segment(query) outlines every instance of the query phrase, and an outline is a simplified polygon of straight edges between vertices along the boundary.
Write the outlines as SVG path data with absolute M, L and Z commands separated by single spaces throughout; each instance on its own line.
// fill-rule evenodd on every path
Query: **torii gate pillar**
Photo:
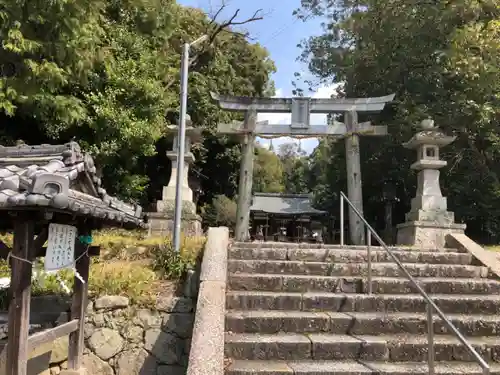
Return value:
M 255 136 L 254 131 L 257 119 L 257 112 L 251 108 L 246 111 L 244 125 L 246 132 L 243 136 L 241 156 L 240 173 L 239 179 L 238 194 L 237 212 L 235 232 L 235 237 L 236 241 L 249 241 L 250 212 L 252 192 L 253 176 L 253 162 L 255 146 Z
M 349 134 L 345 138 L 346 163 L 347 181 L 347 194 L 349 199 L 362 215 L 363 213 L 362 180 L 360 159 L 359 136 L 356 132 L 358 125 L 358 116 L 356 111 L 345 112 L 345 120 L 346 129 Z M 352 244 L 360 245 L 365 243 L 365 236 L 364 223 L 350 207 L 348 207 L 349 215 L 349 231 Z
M 357 112 L 372 113 L 378 113 L 383 109 L 386 103 L 393 100 L 394 94 L 381 97 L 328 99 L 306 98 L 259 98 L 228 96 L 223 96 L 211 93 L 212 99 L 217 102 L 220 108 L 231 111 L 247 113 L 244 123 L 234 122 L 226 124 L 218 124 L 218 133 L 223 134 L 243 135 L 243 141 L 236 228 L 235 233 L 236 240 L 244 241 L 249 239 L 249 223 L 252 189 L 254 145 L 256 135 L 316 137 L 324 136 L 328 137 L 345 138 L 347 158 L 348 188 L 348 198 L 362 214 L 362 193 L 359 142 L 359 135 L 371 135 L 378 136 L 387 134 L 387 126 L 373 126 L 370 122 L 358 123 L 357 118 Z M 351 208 L 349 214 L 349 222 L 351 242 L 356 245 L 364 243 L 364 225 Z M 327 125 L 310 125 L 310 113 L 332 114 L 331 113 L 345 114 L 345 124 L 335 121 Z M 270 124 L 266 121 L 256 122 L 257 113 L 292 113 L 292 119 L 291 124 Z

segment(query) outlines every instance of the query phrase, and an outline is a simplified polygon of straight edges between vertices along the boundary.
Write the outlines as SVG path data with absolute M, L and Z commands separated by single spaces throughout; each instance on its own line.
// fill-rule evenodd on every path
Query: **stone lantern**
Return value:
M 435 125 L 432 119 L 422 121 L 419 132 L 403 145 L 405 148 L 417 150 L 417 161 L 411 165 L 411 169 L 418 171 L 416 196 L 411 200 L 411 210 L 406 215 L 406 222 L 398 225 L 397 240 L 398 244 L 417 246 L 424 248 L 443 248 L 445 244 L 445 236 L 450 233 L 464 233 L 465 224 L 455 224 L 454 219 L 454 213 L 447 210 L 447 198 L 442 196 L 439 180 L 440 169 L 446 166 L 447 162 L 439 159 L 439 149 L 452 143 L 456 137 L 446 135 Z
M 172 162 L 170 179 L 168 185 L 163 187 L 162 192 L 162 199 L 156 202 L 156 212 L 147 213 L 150 224 L 150 235 L 165 235 L 173 233 L 173 224 L 175 212 L 175 203 L 178 155 L 178 126 L 170 124 L 167 128 L 167 136 L 173 136 L 173 143 L 172 150 L 167 152 L 167 156 Z M 196 206 L 193 200 L 193 192 L 189 185 L 189 167 L 195 160 L 193 153 L 191 151 L 191 145 L 199 140 L 201 136 L 201 129 L 192 127 L 190 118 L 188 114 L 186 124 L 185 152 L 184 157 L 184 167 L 182 179 L 181 195 L 182 201 L 182 220 L 183 232 L 187 235 L 201 235 L 202 231 L 201 226 L 201 219 L 196 213 Z

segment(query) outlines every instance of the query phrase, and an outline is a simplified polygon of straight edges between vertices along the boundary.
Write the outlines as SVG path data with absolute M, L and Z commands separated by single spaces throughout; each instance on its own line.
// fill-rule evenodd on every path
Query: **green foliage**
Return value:
M 308 159 L 303 151 L 299 150 L 296 143 L 286 143 L 279 146 L 278 154 L 283 167 L 283 172 L 284 190 L 288 193 L 296 194 L 305 193 L 309 193 L 309 170 Z
M 203 191 L 235 195 L 234 183 L 239 155 L 239 144 L 225 139 L 216 140 L 213 131 L 217 123 L 230 120 L 233 115 L 221 111 L 210 100 L 209 91 L 241 95 L 260 96 L 272 91 L 269 75 L 275 68 L 266 51 L 258 45 L 249 43 L 243 36 L 226 31 L 215 34 L 218 24 L 213 22 L 199 9 L 181 6 L 172 0 L 55 0 L 48 2 L 20 0 L 0 0 L 0 117 L 2 124 L 0 139 L 3 144 L 13 144 L 18 138 L 29 144 L 65 142 L 74 138 L 94 155 L 104 177 L 103 182 L 108 192 L 144 202 L 160 196 L 161 187 L 167 183 L 157 176 L 168 178 L 168 173 L 159 173 L 159 165 L 169 165 L 167 157 L 153 158 L 168 123 L 173 122 L 179 107 L 179 75 L 182 44 L 208 33 L 212 42 L 192 49 L 189 82 L 189 112 L 195 124 L 208 130 L 203 144 L 195 150 L 198 170 L 205 176 L 216 170 L 227 178 L 202 180 Z M 225 153 L 216 159 L 211 148 L 220 146 Z M 213 195 L 203 198 L 209 201 Z
M 499 140 L 500 86 L 500 53 L 499 36 L 500 2 L 496 0 L 477 1 L 471 0 L 448 1 L 444 0 L 423 4 L 415 0 L 303 0 L 297 14 L 300 18 L 319 17 L 325 20 L 323 33 L 309 38 L 302 43 L 303 51 L 302 60 L 308 63 L 310 71 L 324 84 L 345 82 L 342 94 L 349 97 L 379 96 L 395 93 L 397 98 L 382 114 L 359 119 L 386 124 L 390 133 L 388 137 L 362 137 L 361 150 L 365 211 L 372 221 L 380 220 L 382 204 L 381 186 L 388 182 L 394 185 L 401 203 L 396 206 L 394 222 L 404 222 L 404 213 L 408 211 L 409 198 L 415 194 L 415 175 L 409 168 L 416 156 L 401 147 L 415 132 L 415 125 L 430 115 L 446 133 L 457 135 L 456 141 L 443 150 L 442 157 L 449 162 L 449 167 L 443 170 L 443 192 L 448 198 L 458 220 L 467 222 L 469 233 L 482 242 L 496 241 L 498 235 L 500 202 L 499 167 L 496 161 L 500 156 Z M 343 141 L 336 143 L 324 142 L 324 149 L 313 155 L 315 168 L 328 172 L 328 182 L 322 177 L 317 180 L 319 188 L 311 186 L 325 205 L 333 206 L 338 191 L 346 188 Z
M 155 247 L 152 252 L 153 260 L 153 269 L 158 272 L 164 277 L 168 279 L 181 279 L 189 269 L 192 269 L 195 264 L 191 260 L 187 258 L 180 252 L 176 252 L 172 242 L 159 247 Z
M 255 152 L 256 156 L 254 159 L 253 182 L 253 189 L 255 192 L 274 193 L 279 193 L 284 191 L 285 187 L 283 184 L 283 166 L 281 160 L 275 153 L 257 145 Z
M 180 252 L 176 253 L 173 249 L 171 239 L 163 237 L 147 237 L 143 231 L 108 230 L 95 233 L 93 242 L 101 246 L 101 255 L 99 259 L 93 258 L 90 269 L 89 284 L 89 296 L 110 295 L 123 295 L 129 297 L 133 303 L 148 305 L 154 302 L 158 293 L 168 283 L 177 283 L 181 281 L 187 270 L 195 268 L 202 257 L 205 237 L 186 237 L 182 239 Z M 43 272 L 33 271 L 39 273 L 34 275 L 32 286 L 32 295 L 59 294 L 64 293 L 56 274 L 47 274 Z M 68 270 L 59 271 L 58 275 L 70 289 L 73 285 L 73 272 Z M 5 261 L 0 261 L 0 277 L 10 276 L 10 268 Z M 34 270 L 43 270 L 43 258 L 38 260 Z M 0 293 L 0 307 L 5 306 L 6 296 Z M 1 240 L 6 243 L 11 242 L 11 235 L 4 235 Z
M 213 227 L 222 226 L 226 226 L 231 229 L 234 229 L 236 222 L 237 209 L 237 205 L 235 201 L 223 195 L 218 195 L 214 197 L 211 203 L 204 206 L 202 210 L 202 214 L 204 225 Z

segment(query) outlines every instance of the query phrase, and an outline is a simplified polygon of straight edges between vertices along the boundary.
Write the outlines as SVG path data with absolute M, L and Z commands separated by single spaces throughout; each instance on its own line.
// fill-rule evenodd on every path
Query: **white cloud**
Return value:
M 270 124 L 291 124 L 291 113 L 260 113 L 258 116 L 258 121 L 269 121 Z M 328 86 L 320 86 L 312 96 L 314 98 L 330 98 L 336 94 L 336 90 L 340 84 L 336 84 Z M 301 148 L 309 154 L 315 149 L 319 142 L 317 138 L 301 139 Z M 326 125 L 327 121 L 327 116 L 324 114 L 312 114 L 310 118 L 312 125 Z M 282 137 L 280 138 L 273 139 L 273 145 L 276 151 L 280 144 L 295 142 L 299 140 L 288 137 Z M 259 143 L 264 147 L 269 147 L 270 141 L 266 139 L 258 138 Z M 277 88 L 275 97 L 285 97 L 283 89 Z

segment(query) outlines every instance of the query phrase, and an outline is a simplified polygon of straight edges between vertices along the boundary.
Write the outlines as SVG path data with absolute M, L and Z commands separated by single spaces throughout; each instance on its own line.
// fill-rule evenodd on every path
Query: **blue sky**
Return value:
M 292 12 L 300 6 L 300 0 L 225 0 L 227 7 L 218 19 L 223 20 L 231 16 L 236 9 L 240 9 L 239 21 L 252 16 L 256 10 L 261 9 L 264 16 L 263 20 L 253 22 L 242 26 L 254 40 L 267 48 L 277 67 L 277 72 L 272 76 L 277 90 L 276 96 L 288 97 L 292 96 L 292 82 L 295 72 L 300 72 L 307 75 L 307 66 L 296 61 L 301 52 L 297 45 L 301 40 L 312 35 L 316 35 L 321 32 L 320 21 L 316 19 L 310 20 L 305 23 L 293 16 Z M 177 0 L 181 4 L 201 8 L 211 15 L 219 9 L 222 0 Z M 267 120 L 271 123 L 290 123 L 290 115 L 282 114 L 260 114 L 258 120 Z M 310 153 L 318 143 L 316 139 L 301 140 L 302 149 Z M 333 87 L 319 87 L 314 97 L 329 97 L 333 91 Z M 326 115 L 313 115 L 310 120 L 314 124 L 326 123 Z M 281 143 L 287 142 L 291 139 L 282 138 L 273 141 L 274 148 Z M 258 140 L 263 144 L 269 144 L 268 140 Z

